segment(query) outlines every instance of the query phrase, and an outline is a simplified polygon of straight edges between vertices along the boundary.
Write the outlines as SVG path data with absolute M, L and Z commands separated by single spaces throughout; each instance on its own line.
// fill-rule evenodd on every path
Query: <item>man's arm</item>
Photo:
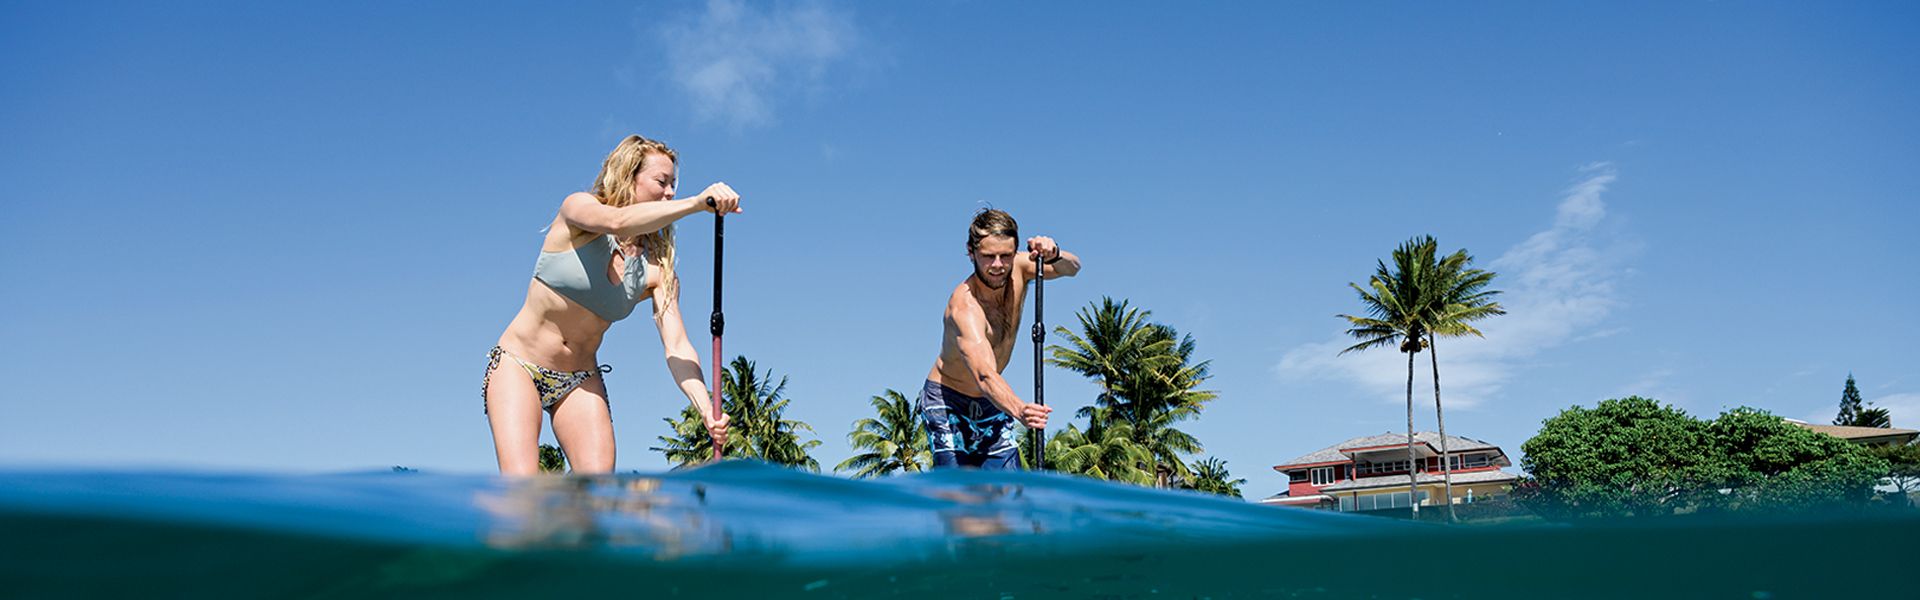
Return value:
M 1081 267 L 1080 259 L 1075 254 L 1061 250 L 1053 239 L 1043 236 L 1037 236 L 1028 240 L 1029 251 L 1019 254 L 1016 258 L 1016 264 L 1031 278 L 1034 255 L 1038 254 L 1045 263 L 1041 272 L 1044 279 L 1055 279 L 1061 277 L 1071 277 L 1077 274 Z
M 958 347 L 965 365 L 972 374 L 976 383 L 989 401 L 1030 428 L 1044 428 L 1047 423 L 1047 415 L 1052 409 L 1045 406 L 1027 403 L 1020 399 L 999 373 L 997 360 L 985 334 L 985 318 L 980 307 L 963 294 L 956 294 L 949 307 L 949 314 L 955 325 Z

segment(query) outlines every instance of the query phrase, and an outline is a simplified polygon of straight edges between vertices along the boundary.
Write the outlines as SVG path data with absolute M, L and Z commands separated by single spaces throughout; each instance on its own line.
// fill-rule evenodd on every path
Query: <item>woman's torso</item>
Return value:
M 596 353 L 613 321 L 562 294 L 538 277 L 530 278 L 525 303 L 500 338 L 500 345 L 528 360 L 549 368 L 564 370 L 581 370 L 593 368 L 597 364 Z M 603 243 L 604 234 L 576 230 L 557 217 L 541 249 L 541 263 L 556 260 L 557 256 L 575 253 L 596 259 L 603 253 L 580 250 L 584 246 Z M 585 264 L 585 275 L 618 287 L 627 273 L 628 261 L 641 262 L 645 258 L 614 251 L 606 258 L 607 264 Z M 658 277 L 658 269 L 635 264 L 634 268 L 645 270 L 642 297 L 651 291 Z M 537 269 L 548 266 L 540 263 Z

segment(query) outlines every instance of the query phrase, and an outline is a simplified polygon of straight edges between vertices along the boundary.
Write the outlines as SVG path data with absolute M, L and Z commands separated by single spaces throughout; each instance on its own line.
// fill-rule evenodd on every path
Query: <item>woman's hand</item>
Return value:
M 725 183 L 721 182 L 711 185 L 699 195 L 705 199 L 701 203 L 710 212 L 723 215 L 743 212 L 740 207 L 740 195 Z
M 706 427 L 716 447 L 725 448 L 731 418 L 723 412 L 716 418 L 709 414 L 703 415 Z

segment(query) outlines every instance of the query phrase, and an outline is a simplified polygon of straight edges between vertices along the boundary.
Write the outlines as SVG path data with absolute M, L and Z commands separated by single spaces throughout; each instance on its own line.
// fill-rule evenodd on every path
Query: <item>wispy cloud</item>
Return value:
M 1888 411 L 1893 426 L 1905 429 L 1920 429 L 1920 393 L 1907 392 L 1884 395 L 1865 399 L 1873 407 L 1884 408 Z
M 1608 213 L 1603 194 L 1618 175 L 1612 164 L 1601 162 L 1581 167 L 1575 183 L 1562 194 L 1552 226 L 1534 234 L 1487 265 L 1499 275 L 1494 287 L 1505 291 L 1498 299 L 1510 313 L 1477 324 L 1487 337 L 1450 339 L 1440 343 L 1441 376 L 1449 406 L 1467 408 L 1493 399 L 1523 361 L 1543 351 L 1572 341 L 1611 334 L 1613 330 L 1595 330 L 1620 303 L 1616 283 L 1625 271 L 1621 264 L 1626 245 L 1603 238 L 1599 227 Z M 1329 379 L 1354 383 L 1368 396 L 1399 401 L 1404 400 L 1407 356 L 1383 348 L 1339 357 L 1338 352 L 1354 342 L 1338 333 L 1326 341 L 1301 345 L 1284 353 L 1275 370 L 1284 380 Z M 1429 357 L 1419 357 L 1415 372 L 1426 371 Z M 1431 381 L 1421 374 L 1422 389 L 1430 389 Z
M 1692 400 L 1690 395 L 1676 387 L 1673 380 L 1678 371 L 1671 367 L 1658 367 L 1647 372 L 1614 391 L 1609 397 L 1620 398 L 1631 396 L 1638 396 L 1655 399 L 1667 404 L 1683 407 L 1690 405 Z
M 759 8 L 737 0 L 710 0 L 702 12 L 660 26 L 655 39 L 661 40 L 672 84 L 687 96 L 697 117 L 724 122 L 737 129 L 773 123 L 778 103 L 787 98 L 817 94 L 825 88 L 826 75 L 834 65 L 851 56 L 860 39 L 851 15 L 817 2 L 776 4 Z

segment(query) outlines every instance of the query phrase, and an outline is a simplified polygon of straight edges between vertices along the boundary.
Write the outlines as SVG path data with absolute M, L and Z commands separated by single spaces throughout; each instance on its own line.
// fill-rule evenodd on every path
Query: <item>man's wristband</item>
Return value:
M 1059 262 L 1064 259 L 1063 255 L 1057 252 L 1056 251 L 1056 255 L 1050 259 L 1044 261 L 1044 264 L 1050 265 Z

